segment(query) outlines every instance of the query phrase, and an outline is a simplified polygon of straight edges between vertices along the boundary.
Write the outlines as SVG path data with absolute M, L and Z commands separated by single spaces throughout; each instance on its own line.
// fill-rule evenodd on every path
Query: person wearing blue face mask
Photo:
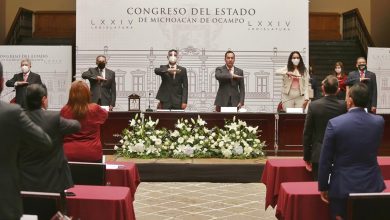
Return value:
M 376 74 L 367 70 L 367 63 L 365 58 L 363 57 L 358 57 L 356 61 L 356 66 L 357 70 L 350 72 L 348 76 L 347 83 L 346 83 L 349 87 L 353 86 L 353 85 L 361 82 L 367 85 L 369 92 L 369 97 L 370 99 L 367 106 L 366 107 L 368 111 L 372 113 L 376 113 L 377 101 L 377 89 Z
M 168 53 L 167 60 L 168 58 L 168 65 L 162 65 L 158 68 L 155 68 L 155 74 L 161 76 L 161 84 L 158 91 L 156 98 L 160 101 L 157 107 L 159 109 L 183 109 L 183 110 L 187 107 L 188 93 L 188 81 L 186 68 L 178 65 L 177 64 L 178 50 L 171 49 Z

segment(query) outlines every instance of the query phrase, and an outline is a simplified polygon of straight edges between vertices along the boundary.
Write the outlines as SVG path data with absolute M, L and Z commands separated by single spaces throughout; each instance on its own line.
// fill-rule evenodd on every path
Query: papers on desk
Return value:
M 101 108 L 107 110 L 105 111 L 109 111 L 109 106 L 100 106 Z
M 157 109 L 156 112 L 185 112 L 185 110 L 181 109 Z
M 303 114 L 303 108 L 286 108 L 286 113 L 296 113 Z
M 220 113 L 221 112 L 230 113 L 235 112 L 236 114 L 237 110 L 237 107 L 221 107 Z
M 118 169 L 119 167 L 119 165 L 111 164 L 106 164 L 106 169 Z
M 156 112 L 169 112 L 171 110 L 167 109 L 157 109 Z

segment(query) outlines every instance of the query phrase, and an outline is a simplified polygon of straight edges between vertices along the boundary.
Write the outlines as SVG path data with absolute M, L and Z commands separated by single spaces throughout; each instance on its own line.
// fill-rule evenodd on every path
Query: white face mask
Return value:
M 300 59 L 299 58 L 297 59 L 293 59 L 291 60 L 293 64 L 293 65 L 298 66 L 299 62 L 300 64 Z
M 341 72 L 341 68 L 335 68 L 335 72 L 338 74 L 342 73 Z
M 169 56 L 168 59 L 170 63 L 176 63 L 177 59 L 177 57 L 173 56 Z
M 30 68 L 27 66 L 22 66 L 21 69 L 22 72 L 25 73 L 29 72 Z

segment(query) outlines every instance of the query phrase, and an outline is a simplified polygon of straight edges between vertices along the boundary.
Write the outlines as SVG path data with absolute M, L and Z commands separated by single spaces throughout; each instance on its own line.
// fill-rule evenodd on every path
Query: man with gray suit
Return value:
M 27 140 L 29 144 L 35 146 L 35 150 L 42 153 L 49 152 L 52 148 L 52 143 L 49 136 L 39 127 L 33 123 L 23 111 L 20 106 L 10 104 L 0 101 L 0 168 L 1 172 L 0 185 L 0 219 L 5 219 L 9 220 L 18 219 L 22 216 L 22 200 L 20 196 L 20 184 L 18 162 L 18 154 L 25 150 L 25 145 L 22 144 L 22 140 Z M 3 70 L 0 62 L 0 94 L 3 89 L 4 78 L 3 77 Z
M 160 86 L 156 98 L 161 102 L 158 104 L 158 108 L 163 109 L 183 109 L 183 110 L 187 107 L 188 93 L 188 81 L 186 68 L 181 66 L 177 65 L 177 61 L 178 51 L 173 49 L 168 51 L 167 59 L 170 62 L 166 65 L 162 65 L 158 68 L 155 68 L 155 74 L 160 76 L 162 81 Z
M 215 78 L 219 81 L 219 86 L 216 98 L 214 104 L 216 106 L 216 110 L 220 112 L 220 107 L 236 107 L 240 108 L 244 105 L 245 93 L 245 88 L 244 81 L 243 70 L 238 68 L 234 66 L 235 56 L 234 52 L 229 50 L 225 54 L 225 66 L 217 67 L 215 73 Z
M 109 106 L 109 110 L 112 111 L 115 106 L 116 98 L 116 89 L 115 72 L 105 67 L 107 63 L 106 57 L 103 55 L 97 55 L 96 61 L 97 67 L 93 68 L 89 68 L 86 72 L 82 73 L 82 79 L 88 79 L 90 84 L 91 98 L 92 102 L 102 106 Z
M 347 108 L 344 100 L 338 100 L 336 95 L 339 90 L 338 85 L 338 78 L 332 75 L 329 75 L 323 80 L 321 88 L 325 96 L 321 98 L 310 103 L 308 109 L 305 122 L 303 136 L 304 158 L 303 158 L 306 164 L 306 169 L 312 172 L 313 179 L 316 180 L 318 179 L 318 164 L 320 156 L 321 148 L 325 131 L 327 124 L 330 119 L 345 113 L 347 112 Z
M 356 66 L 357 70 L 350 72 L 346 83 L 350 87 L 361 82 L 367 85 L 369 92 L 369 101 L 366 107 L 369 112 L 376 113 L 377 101 L 377 86 L 376 77 L 375 73 L 371 72 L 367 70 L 367 63 L 365 58 L 363 57 L 359 57 L 356 61 Z

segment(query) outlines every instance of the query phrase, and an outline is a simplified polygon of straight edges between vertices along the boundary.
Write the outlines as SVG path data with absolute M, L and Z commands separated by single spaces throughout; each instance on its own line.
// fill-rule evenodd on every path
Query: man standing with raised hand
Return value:
M 167 58 L 169 63 L 166 65 L 161 65 L 159 68 L 155 68 L 155 74 L 160 76 L 162 81 L 157 94 L 156 98 L 160 101 L 158 105 L 158 109 L 183 109 L 183 110 L 187 107 L 188 95 L 188 84 L 187 71 L 184 67 L 177 65 L 178 50 L 170 49 Z
M 91 98 L 92 102 L 102 106 L 109 106 L 109 111 L 112 111 L 115 106 L 116 98 L 116 89 L 115 72 L 107 68 L 106 67 L 107 61 L 105 55 L 98 55 L 96 58 L 96 63 L 97 67 L 93 68 L 89 68 L 86 72 L 82 73 L 82 79 L 88 79 L 90 84 Z
M 42 82 L 39 74 L 38 74 L 31 72 L 31 62 L 29 59 L 25 58 L 21 60 L 21 73 L 15 74 L 12 79 L 11 79 L 6 82 L 6 86 L 9 87 L 14 87 L 16 92 L 16 103 L 20 105 L 22 108 L 26 109 L 26 89 L 27 85 L 34 84 L 42 84 Z
M 365 58 L 363 57 L 359 57 L 356 61 L 356 66 L 357 70 L 354 71 L 349 73 L 348 77 L 346 82 L 349 87 L 361 82 L 367 85 L 369 94 L 369 100 L 367 106 L 365 106 L 369 112 L 376 113 L 377 103 L 377 86 L 376 77 L 375 73 L 371 72 L 367 70 L 367 63 Z
M 214 104 L 216 106 L 216 110 L 220 112 L 220 107 L 236 107 L 240 108 L 244 105 L 245 95 L 245 88 L 244 81 L 243 70 L 234 66 L 235 56 L 234 52 L 229 50 L 225 54 L 225 65 L 216 68 L 215 73 L 215 78 L 219 81 L 219 86 Z
M 350 88 L 347 100 L 348 113 L 339 116 L 329 120 L 325 133 L 319 164 L 319 170 L 318 185 L 322 200 L 330 204 L 332 219 L 347 219 L 347 201 L 350 193 L 365 193 L 382 192 L 386 187 L 377 160 L 378 149 L 383 136 L 384 126 L 384 120 L 382 116 L 367 113 L 364 109 L 370 100 L 368 87 L 363 83 L 358 83 Z
M 33 123 L 19 106 L 6 103 L 0 100 L 0 168 L 1 172 L 0 185 L 0 219 L 5 219 L 9 220 L 18 219 L 22 216 L 22 200 L 20 196 L 20 185 L 18 161 L 18 156 L 20 152 L 25 150 L 25 146 L 22 144 L 22 140 L 25 140 L 35 147 L 36 152 L 46 153 L 52 150 L 50 137 L 39 127 Z M 0 62 L 0 94 L 2 91 L 4 82 L 2 66 Z
M 303 135 L 304 159 L 306 165 L 306 169 L 311 172 L 314 180 L 318 180 L 318 164 L 325 131 L 327 124 L 330 119 L 345 113 L 347 112 L 346 104 L 344 100 L 337 100 L 337 94 L 339 90 L 337 77 L 329 74 L 322 82 L 322 86 L 321 86 L 324 96 L 321 98 L 310 103 L 308 107 L 308 111 L 306 116 Z

